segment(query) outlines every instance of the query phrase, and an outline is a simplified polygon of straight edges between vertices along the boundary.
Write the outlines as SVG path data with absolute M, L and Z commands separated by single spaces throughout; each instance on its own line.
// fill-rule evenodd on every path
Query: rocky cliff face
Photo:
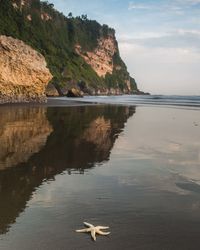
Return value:
M 89 64 L 96 73 L 102 80 L 105 84 L 91 92 L 96 95 L 101 94 L 109 95 L 109 94 L 113 95 L 124 94 L 122 93 L 128 94 L 139 93 L 135 80 L 131 78 L 126 66 L 122 60 L 119 52 L 118 43 L 116 39 L 114 30 L 110 30 L 105 37 L 102 33 L 97 41 L 97 46 L 92 50 L 86 50 L 79 44 L 75 44 L 75 50 L 78 55 L 82 57 L 87 64 Z
M 114 65 L 113 60 L 114 53 L 118 51 L 114 36 L 112 35 L 111 35 L 106 38 L 101 38 L 98 40 L 98 44 L 97 48 L 93 51 L 83 51 L 80 45 L 76 45 L 75 49 L 78 54 L 92 67 L 97 74 L 97 75 L 101 77 L 105 77 L 107 73 L 112 74 Z
M 42 102 L 46 101 L 45 89 L 48 83 L 52 78 L 52 76 L 46 65 L 45 59 L 42 55 L 20 40 L 5 36 L 0 36 L 0 103 L 15 102 Z
M 0 35 L 10 36 L 21 40 L 28 44 L 37 51 L 43 54 L 47 62 L 49 68 L 53 76 L 51 88 L 47 88 L 47 95 L 65 95 L 74 88 L 83 93 L 89 95 L 130 94 L 140 94 L 136 81 L 130 75 L 127 68 L 120 55 L 117 41 L 115 35 L 115 30 L 106 25 L 100 25 L 97 21 L 88 19 L 86 15 L 74 17 L 72 15 L 66 16 L 54 9 L 54 6 L 47 1 L 33 0 L 0 0 Z M 21 94 L 23 91 L 33 92 L 28 90 L 28 85 L 25 90 L 20 90 Z M 22 59 L 18 64 L 22 64 Z M 19 97 L 21 99 L 31 99 Z M 45 70 L 45 66 L 42 68 Z

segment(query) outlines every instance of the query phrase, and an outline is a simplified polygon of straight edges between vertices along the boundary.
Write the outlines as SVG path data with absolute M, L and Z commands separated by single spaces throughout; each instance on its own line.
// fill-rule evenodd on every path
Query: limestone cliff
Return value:
M 93 69 L 94 69 L 98 76 L 103 77 L 105 77 L 107 73 L 112 74 L 114 65 L 113 61 L 113 57 L 115 53 L 119 49 L 117 49 L 115 40 L 114 36 L 110 35 L 109 37 L 105 38 L 101 38 L 98 40 L 98 44 L 94 51 L 83 51 L 80 45 L 77 44 L 75 48 L 77 53 L 90 65 L 91 65 Z
M 83 58 L 86 63 L 90 65 L 95 72 L 102 80 L 104 84 L 93 91 L 94 94 L 124 94 L 122 93 L 128 94 L 139 93 L 135 80 L 131 77 L 124 62 L 121 59 L 117 41 L 115 35 L 115 30 L 108 28 L 106 35 L 101 32 L 96 44 L 95 48 L 87 50 L 86 48 L 83 48 L 78 42 L 75 46 L 75 50 L 77 54 Z
M 54 8 L 53 4 L 47 1 L 33 0 L 0 0 L 0 35 L 12 36 L 23 41 L 39 52 L 45 57 L 48 66 L 53 76 L 50 87 L 51 88 L 47 88 L 47 95 L 54 96 L 58 94 L 65 95 L 74 88 L 81 92 L 91 95 L 114 94 L 140 94 L 135 80 L 130 75 L 126 66 L 121 57 L 114 29 L 105 24 L 101 25 L 97 21 L 88 19 L 87 15 L 83 15 L 75 17 L 72 14 L 65 16 Z
M 48 83 L 52 78 L 52 76 L 46 65 L 45 59 L 42 55 L 20 40 L 5 36 L 0 36 L 0 103 L 15 102 L 42 102 L 46 100 L 45 90 Z

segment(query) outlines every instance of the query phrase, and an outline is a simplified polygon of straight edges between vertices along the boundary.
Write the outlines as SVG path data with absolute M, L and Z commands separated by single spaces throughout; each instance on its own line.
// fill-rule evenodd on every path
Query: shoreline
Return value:
M 25 106 L 29 107 L 33 106 L 50 107 L 57 107 L 55 106 L 62 107 L 81 106 L 94 105 L 99 103 L 82 102 L 74 100 L 58 100 L 57 98 L 49 97 L 48 96 L 47 102 L 42 103 L 32 102 L 13 103 L 5 103 L 0 105 L 0 107 L 18 107 Z
M 44 107 L 66 107 L 89 106 L 97 106 L 102 105 L 121 106 L 156 107 L 176 108 L 183 109 L 200 110 L 200 98 L 197 96 L 157 96 L 137 96 L 123 95 L 121 96 L 93 96 L 80 98 L 58 97 L 48 97 L 47 102 L 41 103 L 32 102 L 16 103 L 5 103 L 0 105 L 0 107 L 39 107 L 37 106 Z

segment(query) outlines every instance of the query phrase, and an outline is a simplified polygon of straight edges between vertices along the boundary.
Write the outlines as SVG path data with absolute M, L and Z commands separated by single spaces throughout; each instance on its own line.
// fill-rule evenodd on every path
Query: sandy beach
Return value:
M 75 102 L 67 104 L 61 101 L 56 103 L 50 102 L 46 105 L 17 105 L 0 107 L 0 201 L 0 249 L 8 250 L 21 249 L 146 249 L 198 249 L 200 245 L 199 235 L 200 227 L 200 177 L 199 173 L 200 163 L 200 122 L 199 109 L 179 107 L 152 106 L 79 104 Z M 101 224 L 110 226 L 111 235 L 107 237 L 98 236 L 95 243 L 91 240 L 90 235 L 74 233 L 76 229 L 82 228 L 84 220 L 97 225 Z

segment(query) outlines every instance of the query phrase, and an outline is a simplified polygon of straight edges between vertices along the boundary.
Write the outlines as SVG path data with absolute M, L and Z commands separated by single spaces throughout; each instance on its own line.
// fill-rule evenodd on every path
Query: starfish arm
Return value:
M 109 227 L 107 226 L 97 226 L 96 228 L 99 230 L 109 229 Z
M 91 224 L 86 222 L 84 222 L 84 226 L 85 225 L 88 227 L 95 227 Z
M 109 232 L 103 232 L 100 230 L 96 231 L 96 233 L 98 233 L 100 235 L 109 235 L 111 233 Z
M 91 229 L 91 236 L 95 242 L 96 240 L 96 232 L 94 228 L 92 231 Z
M 85 233 L 91 231 L 87 228 L 84 229 L 76 230 L 76 232 L 83 233 Z

